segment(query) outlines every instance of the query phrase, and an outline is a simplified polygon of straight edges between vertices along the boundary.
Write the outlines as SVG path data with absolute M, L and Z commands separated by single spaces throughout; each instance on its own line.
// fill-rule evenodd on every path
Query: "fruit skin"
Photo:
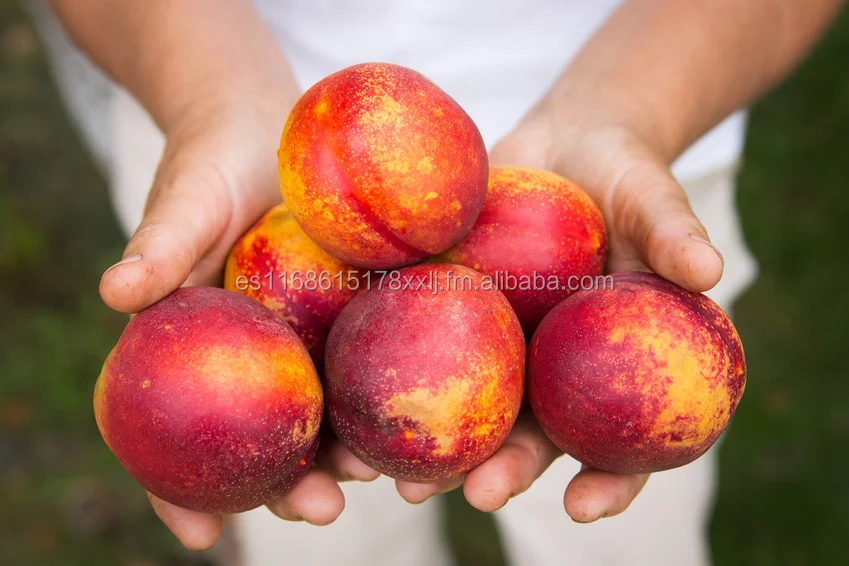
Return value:
M 372 269 L 394 268 L 415 263 L 451 247 L 467 235 L 479 213 L 486 194 L 488 159 L 485 145 L 474 122 L 451 97 L 422 75 L 404 67 L 382 63 L 367 63 L 348 67 L 321 80 L 305 92 L 293 108 L 283 131 L 278 154 L 282 195 L 300 226 L 324 250 L 350 265 Z
M 322 389 L 309 355 L 293 331 L 276 314 L 257 302 L 228 290 L 190 286 L 178 290 L 134 317 L 109 355 L 95 386 L 94 407 L 96 420 L 104 440 L 130 474 L 149 492 L 180 507 L 210 513 L 235 513 L 251 509 L 282 495 L 307 471 L 315 453 L 322 412 Z
M 296 222 L 285 204 L 281 203 L 263 216 L 233 247 L 226 263 L 224 285 L 226 289 L 241 293 L 262 303 L 277 313 L 294 329 L 305 345 L 319 371 L 323 368 L 325 342 L 333 322 L 346 304 L 357 292 L 363 283 L 357 270 L 341 262 L 325 252 L 309 239 Z
M 614 290 L 578 291 L 545 316 L 534 336 L 529 349 L 528 388 L 531 406 L 545 432 L 563 451 L 592 468 L 623 474 L 655 472 L 685 465 L 705 453 L 725 429 L 743 394 L 746 378 L 746 365 L 740 338 L 725 312 L 706 296 L 683 289 L 654 274 L 642 273 L 614 273 Z
M 400 270 L 401 277 L 425 277 L 428 282 L 420 289 L 391 290 L 374 286 L 354 297 L 337 319 L 328 338 L 325 377 L 329 421 L 338 438 L 366 464 L 393 478 L 416 482 L 428 482 L 461 476 L 488 458 L 505 440 L 517 417 L 523 395 L 525 346 L 521 328 L 508 302 L 498 290 L 446 290 L 451 272 L 479 285 L 482 276 L 466 267 L 447 265 L 420 265 Z M 438 293 L 432 292 L 435 284 L 444 286 Z
M 499 286 L 512 305 L 526 333 L 530 336 L 547 313 L 577 288 L 582 277 L 602 275 L 607 255 L 607 234 L 602 214 L 594 202 L 580 187 L 560 176 L 546 171 L 513 167 L 491 167 L 488 194 L 481 212 L 470 234 L 456 246 L 434 259 L 439 262 L 461 264 L 493 277 L 501 276 Z M 506 274 L 516 277 L 516 281 L 537 282 L 530 288 L 503 281 Z M 539 282 L 556 282 L 556 287 L 547 285 L 540 287 Z

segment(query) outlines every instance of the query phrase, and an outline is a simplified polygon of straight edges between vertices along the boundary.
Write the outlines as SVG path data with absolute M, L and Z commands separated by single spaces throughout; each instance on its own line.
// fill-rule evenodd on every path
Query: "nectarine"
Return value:
M 477 127 L 459 105 L 432 82 L 416 72 L 400 66 L 380 63 L 367 63 L 346 68 L 325 78 L 307 90 L 293 107 L 282 134 L 279 151 L 279 174 L 283 198 L 303 230 L 323 249 L 348 264 L 365 268 L 392 268 L 415 263 L 451 247 L 469 232 L 485 199 L 488 162 L 485 146 Z
M 464 265 L 499 280 L 499 287 L 513 307 L 526 333 L 530 336 L 544 316 L 571 293 L 581 287 L 583 278 L 602 275 L 607 253 L 607 234 L 600 210 L 583 190 L 563 177 L 546 171 L 512 167 L 492 167 L 490 172 L 488 193 L 481 212 L 470 234 L 456 246 L 436 257 L 434 261 Z
M 226 263 L 224 285 L 226 289 L 242 293 L 259 301 L 273 310 L 292 326 L 307 348 L 319 370 L 323 367 L 324 347 L 331 325 L 341 310 L 356 293 L 363 282 L 358 271 L 327 254 L 307 237 L 289 212 L 285 204 L 280 204 L 263 216 L 233 247 Z
M 317 438 L 322 412 L 322 390 L 310 357 L 293 330 L 268 308 L 251 299 L 219 288 L 189 287 L 178 290 L 134 317 L 109 355 L 95 386 L 94 405 L 96 420 L 104 440 L 130 474 L 149 492 L 180 507 L 210 513 L 235 513 L 257 507 L 286 492 L 308 469 L 317 448 Z
M 329 421 L 338 438 L 365 463 L 388 476 L 408 481 L 427 482 L 461 476 L 489 457 L 504 441 L 517 417 L 523 394 L 525 345 L 521 328 L 507 300 L 497 289 L 480 290 L 482 275 L 464 267 L 448 265 L 420 265 L 399 270 L 398 285 L 386 281 L 358 294 L 343 310 L 331 329 L 326 352 L 326 390 Z
M 613 288 L 579 291 L 562 302 L 546 316 L 535 333 L 529 349 L 528 388 L 531 406 L 547 436 L 566 453 L 594 468 L 622 474 L 655 472 L 685 465 L 705 453 L 725 429 L 743 394 L 746 377 L 746 366 L 741 342 L 729 318 L 715 303 L 702 294 L 690 292 L 652 273 L 620 273 L 613 275 Z

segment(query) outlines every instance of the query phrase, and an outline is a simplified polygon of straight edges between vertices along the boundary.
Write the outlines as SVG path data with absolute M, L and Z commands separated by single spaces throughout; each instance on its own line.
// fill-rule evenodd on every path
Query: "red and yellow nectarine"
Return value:
M 285 493 L 308 469 L 317 448 L 317 437 L 322 414 L 322 389 L 308 353 L 294 332 L 272 311 L 252 299 L 222 289 L 183 287 L 135 316 L 108 357 L 96 385 L 94 399 L 95 416 L 103 438 L 124 467 L 149 492 L 180 507 L 210 513 L 235 513 L 257 507 Z
M 392 290 L 387 283 L 359 293 L 344 309 L 334 324 L 327 343 L 326 368 L 326 392 L 329 421 L 338 438 L 365 463 L 388 476 L 408 481 L 427 482 L 461 476 L 489 457 L 504 441 L 516 420 L 523 395 L 525 345 L 521 328 L 507 300 L 498 290 L 479 290 L 481 275 L 465 267 L 448 265 L 420 265 L 399 270 L 401 283 Z
M 528 281 L 530 285 L 500 288 L 513 307 L 526 333 L 531 334 L 545 315 L 572 292 L 580 287 L 582 278 L 602 275 L 607 253 L 607 235 L 601 212 L 589 196 L 575 184 L 560 176 L 546 171 L 512 167 L 493 167 L 490 172 L 488 193 L 482 210 L 470 234 L 456 246 L 436 257 L 434 261 L 464 265 L 494 278 L 498 273 L 504 282 L 508 274 L 515 281 Z
M 289 212 L 285 204 L 280 204 L 263 216 L 233 247 L 226 263 L 224 285 L 226 289 L 244 294 L 259 301 L 277 313 L 294 329 L 309 351 L 317 368 L 323 368 L 324 346 L 333 321 L 345 305 L 356 293 L 362 283 L 358 272 L 326 253 L 307 237 Z
M 729 318 L 715 303 L 702 294 L 690 292 L 652 273 L 618 273 L 613 276 L 613 288 L 576 292 L 550 312 L 538 327 L 529 348 L 528 389 L 531 406 L 547 436 L 566 453 L 594 468 L 621 474 L 655 472 L 685 465 L 705 453 L 725 429 L 743 394 L 746 377 L 746 366 L 741 342 Z
M 428 79 L 409 69 L 392 64 L 368 63 L 350 67 L 326 77 L 307 90 L 293 107 L 282 134 L 278 156 L 281 187 L 284 200 L 305 232 L 323 249 L 348 264 L 365 268 L 392 268 L 415 263 L 451 247 L 468 233 L 479 213 L 485 197 L 488 161 L 485 145 L 475 124 L 457 103 Z

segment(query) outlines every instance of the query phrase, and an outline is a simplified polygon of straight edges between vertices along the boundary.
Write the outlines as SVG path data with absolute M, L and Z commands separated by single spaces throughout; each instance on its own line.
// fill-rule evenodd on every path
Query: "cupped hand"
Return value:
M 521 166 L 549 170 L 568 178 L 583 188 L 599 206 L 606 221 L 609 240 L 608 272 L 635 271 L 653 271 L 689 290 L 700 292 L 710 289 L 719 281 L 723 270 L 723 257 L 710 242 L 704 226 L 696 217 L 681 186 L 671 174 L 668 163 L 643 139 L 625 127 L 576 113 L 569 117 L 558 115 L 541 105 L 533 110 L 512 133 L 501 140 L 491 151 L 490 164 Z M 527 490 L 561 453 L 545 435 L 532 415 L 522 414 L 505 443 L 495 454 L 464 477 L 431 484 L 396 483 L 399 494 L 411 503 L 420 503 L 432 496 L 462 486 L 466 500 L 480 511 L 490 512 L 501 508 L 513 497 Z M 564 493 L 564 509 L 575 522 L 587 523 L 624 512 L 648 480 L 648 474 L 632 475 L 615 474 L 585 467 L 570 482 Z
M 135 313 L 156 302 L 182 285 L 219 285 L 225 260 L 234 242 L 265 212 L 280 201 L 275 152 L 286 115 L 261 111 L 257 104 L 240 107 L 228 105 L 187 117 L 169 131 L 167 145 L 148 199 L 143 220 L 123 252 L 123 260 L 105 272 L 100 283 L 100 295 L 111 308 L 127 313 Z M 283 519 L 322 525 L 333 522 L 344 509 L 344 498 L 337 482 L 344 480 L 371 481 L 379 474 L 362 463 L 333 438 L 322 444 L 314 466 L 295 487 L 281 497 L 267 504 L 270 510 Z M 213 546 L 221 534 L 223 518 L 177 507 L 149 494 L 154 511 L 185 546 L 195 551 Z

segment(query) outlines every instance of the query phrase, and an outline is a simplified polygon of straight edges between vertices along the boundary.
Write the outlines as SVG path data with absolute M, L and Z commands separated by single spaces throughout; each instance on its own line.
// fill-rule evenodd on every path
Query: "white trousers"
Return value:
M 624 514 L 588 525 L 574 524 L 563 511 L 562 498 L 567 482 L 579 470 L 579 463 L 566 456 L 559 458 L 531 488 L 494 514 L 511 566 L 701 566 L 710 563 L 706 536 L 716 483 L 717 452 L 715 448 L 689 466 L 653 475 L 641 494 Z M 263 508 L 237 516 L 235 521 L 241 552 L 239 563 L 243 566 L 439 566 L 452 563 L 439 525 L 439 497 L 415 507 L 402 500 L 387 477 L 368 484 L 343 484 L 347 509 L 335 523 L 326 527 L 284 522 Z M 60 34 L 47 32 L 48 44 L 60 60 L 55 73 L 83 135 L 109 178 L 115 207 L 124 230 L 130 235 L 140 221 L 145 200 L 163 147 L 163 137 L 136 102 L 123 92 L 116 92 L 62 40 Z M 733 200 L 736 167 L 732 164 L 696 179 L 681 179 L 693 207 L 726 259 L 725 274 L 719 285 L 708 294 L 728 311 L 734 298 L 752 279 L 757 269 L 743 242 Z M 90 111 L 100 105 L 101 113 Z

